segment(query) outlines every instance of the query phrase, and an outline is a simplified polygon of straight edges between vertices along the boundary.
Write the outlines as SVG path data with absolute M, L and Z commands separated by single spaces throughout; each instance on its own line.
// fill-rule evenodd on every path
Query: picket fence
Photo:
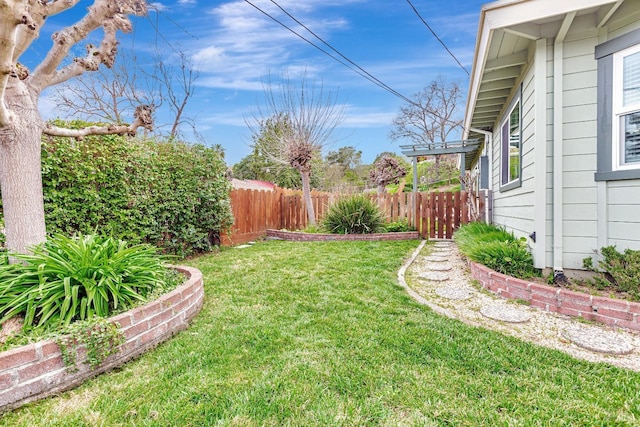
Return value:
M 460 225 L 476 219 L 484 210 L 484 198 L 472 198 L 468 192 L 436 192 L 388 194 L 369 194 L 368 196 L 377 203 L 385 215 L 387 223 L 405 220 L 425 238 L 441 238 L 450 239 L 453 233 Z M 233 226 L 222 238 L 223 245 L 236 245 L 255 240 L 266 235 L 266 229 L 302 230 L 308 226 L 306 206 L 301 192 L 277 188 L 275 191 L 236 189 L 232 190 L 230 195 L 232 208 L 235 220 Z M 313 191 L 312 196 L 317 222 L 321 221 L 330 205 L 344 195 Z

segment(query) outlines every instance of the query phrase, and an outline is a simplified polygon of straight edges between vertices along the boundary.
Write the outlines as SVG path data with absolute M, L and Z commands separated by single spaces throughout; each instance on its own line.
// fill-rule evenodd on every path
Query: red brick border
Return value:
M 483 265 L 469 261 L 470 268 L 472 277 L 480 282 L 483 287 L 505 298 L 523 300 L 528 302 L 534 307 L 540 308 L 546 311 L 558 313 L 603 323 L 612 326 L 617 326 L 640 331 L 640 303 L 626 301 L 591 295 L 518 279 L 498 273 Z
M 421 238 L 417 231 L 413 232 L 395 232 L 383 233 L 361 234 L 336 234 L 314 233 L 294 232 L 281 230 L 267 229 L 267 237 L 276 238 L 291 241 L 302 241 L 306 242 L 315 241 L 386 241 L 409 240 L 417 240 Z
M 106 359 L 100 366 L 93 370 L 85 363 L 86 355 L 84 351 L 79 352 L 74 372 L 64 365 L 59 347 L 50 340 L 38 342 L 0 353 L 0 413 L 77 386 L 87 379 L 114 368 L 138 356 L 187 327 L 190 321 L 200 310 L 203 304 L 204 294 L 202 273 L 194 268 L 177 266 L 176 269 L 188 276 L 187 281 L 178 288 L 154 301 L 142 306 L 110 318 L 111 322 L 118 323 L 125 336 L 125 342 L 120 348 L 119 352 Z

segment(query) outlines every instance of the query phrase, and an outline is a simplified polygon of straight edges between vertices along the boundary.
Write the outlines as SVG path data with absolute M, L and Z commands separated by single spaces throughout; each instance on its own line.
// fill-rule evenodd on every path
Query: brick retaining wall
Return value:
M 485 266 L 470 261 L 469 264 L 472 277 L 478 280 L 483 287 L 505 298 L 528 301 L 531 306 L 551 312 L 577 317 L 610 325 L 640 331 L 640 303 L 633 302 L 591 295 L 514 278 L 494 271 Z
M 87 353 L 79 351 L 76 364 L 77 372 L 64 365 L 60 350 L 52 340 L 38 342 L 0 353 L 0 413 L 77 386 L 89 378 L 114 368 L 138 356 L 187 327 L 190 321 L 202 308 L 204 294 L 202 273 L 197 269 L 179 266 L 177 270 L 187 275 L 189 280 L 173 291 L 150 303 L 110 318 L 110 322 L 119 323 L 126 340 L 119 352 L 107 358 L 100 366 L 93 370 L 85 362 Z
M 421 238 L 417 231 L 409 232 L 395 232 L 383 233 L 361 234 L 336 234 L 314 233 L 295 232 L 279 230 L 267 229 L 267 237 L 276 238 L 292 241 L 303 241 L 307 242 L 314 241 L 385 241 L 408 240 L 416 240 Z

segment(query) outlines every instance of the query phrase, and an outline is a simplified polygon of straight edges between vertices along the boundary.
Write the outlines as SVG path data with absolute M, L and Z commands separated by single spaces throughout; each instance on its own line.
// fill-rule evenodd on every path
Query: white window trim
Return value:
M 627 170 L 640 169 L 640 162 L 636 163 L 626 164 L 623 161 L 623 145 L 624 141 L 621 137 L 621 124 L 622 116 L 636 111 L 640 111 L 640 103 L 636 103 L 626 107 L 623 106 L 623 80 L 622 76 L 623 70 L 623 61 L 625 57 L 640 52 L 640 44 L 619 51 L 613 54 L 613 80 L 612 109 L 612 132 L 611 136 L 612 146 L 612 170 Z
M 522 132 L 523 122 L 522 94 L 520 88 L 516 96 L 511 101 L 504 117 L 499 126 L 501 167 L 500 170 L 500 190 L 504 191 L 521 186 L 522 178 L 522 172 L 523 150 L 522 151 L 523 137 Z M 519 176 L 505 183 L 504 180 L 509 178 L 510 164 L 509 166 L 510 157 L 507 153 L 505 157 L 504 148 L 504 138 L 503 131 L 505 124 L 509 128 L 509 123 L 512 112 L 519 103 L 520 138 L 519 155 Z M 506 178 L 504 175 L 505 168 L 503 163 L 507 161 L 506 174 Z M 508 152 L 508 143 L 507 141 L 507 150 Z

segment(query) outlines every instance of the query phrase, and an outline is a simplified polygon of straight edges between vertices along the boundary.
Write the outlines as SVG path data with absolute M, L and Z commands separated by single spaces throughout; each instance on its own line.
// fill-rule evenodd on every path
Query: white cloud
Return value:
M 350 106 L 347 110 L 348 112 L 341 126 L 343 128 L 363 128 L 386 127 L 392 122 L 393 118 L 397 115 L 397 111 L 381 111 L 371 108 L 358 108 L 354 106 Z
M 181 5 L 196 5 L 197 1 L 195 0 L 178 0 L 178 4 Z
M 216 24 L 208 23 L 208 28 L 214 27 L 207 36 L 201 37 L 191 59 L 202 73 L 198 84 L 210 87 L 243 90 L 261 90 L 263 77 L 270 73 L 279 74 L 283 68 L 288 68 L 293 76 L 301 69 L 306 69 L 309 77 L 321 72 L 328 60 L 322 57 L 312 64 L 296 61 L 296 52 L 309 47 L 306 43 L 244 1 L 235 0 L 224 3 L 207 11 Z M 319 7 L 334 6 L 363 1 L 364 0 L 309 0 L 302 2 L 295 0 L 282 0 L 277 3 L 322 37 L 329 38 L 332 31 L 347 29 L 349 24 L 345 19 L 339 16 L 334 19 L 316 19 L 313 12 Z M 305 33 L 304 29 L 290 19 L 272 3 L 266 0 L 252 0 L 253 4 L 285 23 L 300 33 Z M 306 37 L 313 38 L 307 32 Z
M 161 12 L 167 10 L 168 8 L 167 6 L 159 2 L 153 2 L 149 4 L 149 10 L 157 12 Z

